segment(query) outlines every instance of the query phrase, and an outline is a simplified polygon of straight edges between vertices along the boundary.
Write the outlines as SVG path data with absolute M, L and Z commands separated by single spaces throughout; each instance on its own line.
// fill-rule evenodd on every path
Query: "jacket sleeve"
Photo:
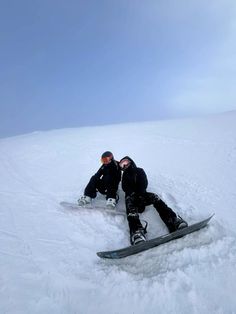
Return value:
M 141 168 L 139 168 L 139 170 L 137 174 L 136 185 L 137 188 L 136 191 L 138 194 L 144 194 L 146 191 L 148 185 L 148 181 L 145 171 Z
M 99 169 L 94 175 L 95 178 L 98 179 L 104 174 L 104 166 L 101 166 Z

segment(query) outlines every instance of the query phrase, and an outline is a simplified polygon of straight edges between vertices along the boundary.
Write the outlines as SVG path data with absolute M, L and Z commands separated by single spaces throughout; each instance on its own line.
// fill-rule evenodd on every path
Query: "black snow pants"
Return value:
M 99 192 L 102 194 L 106 195 L 106 199 L 111 198 L 112 198 L 116 199 L 119 182 L 114 182 L 114 178 L 113 177 L 108 175 L 104 176 L 101 177 L 103 178 L 99 178 L 94 175 L 95 176 L 92 176 L 84 191 L 84 195 L 94 198 L 97 196 L 97 192 Z
M 168 225 L 171 223 L 172 219 L 176 217 L 176 215 L 174 211 L 170 208 L 161 200 L 157 194 L 148 192 L 145 192 L 145 193 L 141 195 L 136 195 L 138 194 L 134 193 L 130 196 L 126 196 L 126 208 L 127 218 L 131 235 L 136 231 L 143 228 L 139 218 L 139 213 L 145 212 L 144 211 L 146 206 L 153 205 L 157 211 L 161 218 L 168 228 Z

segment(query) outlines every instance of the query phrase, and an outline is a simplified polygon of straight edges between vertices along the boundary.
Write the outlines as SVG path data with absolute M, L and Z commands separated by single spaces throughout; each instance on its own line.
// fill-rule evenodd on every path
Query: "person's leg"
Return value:
M 103 195 L 106 195 L 107 191 L 106 185 L 104 183 L 103 179 L 99 179 L 96 184 L 96 191 L 97 191 Z
M 95 198 L 97 195 L 97 188 L 99 180 L 100 179 L 98 179 L 94 176 L 92 176 L 89 182 L 85 188 L 84 193 L 84 195 L 88 196 L 92 198 Z
M 106 195 L 106 199 L 107 199 L 111 198 L 116 200 L 117 198 L 117 192 L 119 183 L 114 177 L 110 175 L 107 175 L 102 178 L 102 181 L 103 185 Z
M 101 180 L 103 185 L 102 190 L 103 188 L 104 192 L 103 194 L 106 194 L 106 201 L 107 199 L 106 207 L 112 209 L 114 209 L 115 208 L 119 198 L 117 191 L 118 189 L 119 182 L 116 182 L 116 180 L 113 176 L 109 175 L 105 175 Z
M 130 239 L 131 245 L 133 245 L 137 244 L 146 240 L 145 235 L 146 231 L 142 225 L 139 218 L 138 210 L 132 197 L 128 196 L 127 198 L 126 196 L 126 209 L 127 217 L 130 233 Z
M 166 225 L 169 231 L 172 232 L 182 228 L 187 227 L 187 223 L 179 216 L 169 207 L 167 205 L 164 201 L 160 199 L 160 198 L 157 194 L 153 193 L 147 193 L 146 200 L 148 205 L 154 204 L 153 205 L 157 211 L 163 221 Z
M 84 191 L 84 195 L 80 197 L 79 201 L 78 199 L 78 204 L 81 205 L 81 206 L 90 204 L 92 199 L 96 197 L 97 193 L 97 187 L 98 181 L 96 177 L 94 176 L 92 176 L 89 181 Z

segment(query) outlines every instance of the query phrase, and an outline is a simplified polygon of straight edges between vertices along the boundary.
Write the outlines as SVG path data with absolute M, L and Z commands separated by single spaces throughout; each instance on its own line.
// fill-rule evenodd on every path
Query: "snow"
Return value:
M 39 132 L 0 140 L 0 314 L 99 313 L 119 314 L 136 313 L 236 313 L 236 233 L 236 112 L 232 112 L 203 118 L 126 124 Z M 143 253 L 119 260 L 102 260 L 96 256 L 97 251 L 119 248 L 129 245 L 128 225 L 125 218 L 100 211 L 86 209 L 79 211 L 67 210 L 58 205 L 62 201 L 75 202 L 81 194 L 90 177 L 100 166 L 100 155 L 106 150 L 112 150 L 117 160 L 128 154 L 138 165 L 144 168 L 149 178 L 149 191 L 158 193 L 174 210 L 191 223 L 215 214 L 208 227 L 198 232 Z M 151 205 L 141 217 L 149 222 L 148 234 L 149 238 L 164 234 L 168 231 Z M 119 211 L 124 208 L 124 195 L 120 189 Z M 98 196 L 96 203 L 101 204 L 105 203 L 104 196 Z

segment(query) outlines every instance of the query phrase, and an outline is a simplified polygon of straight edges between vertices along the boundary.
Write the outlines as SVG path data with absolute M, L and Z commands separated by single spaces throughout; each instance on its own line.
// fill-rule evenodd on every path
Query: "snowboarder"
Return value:
M 146 227 L 141 224 L 139 217 L 139 213 L 144 212 L 146 206 L 153 205 L 159 214 L 161 218 L 168 228 L 169 232 L 172 232 L 177 230 L 188 226 L 186 222 L 164 203 L 157 194 L 148 192 L 146 191 L 148 184 L 147 177 L 145 171 L 141 168 L 137 167 L 133 160 L 127 156 L 120 160 L 119 165 L 123 172 L 122 181 L 122 188 L 125 193 L 125 198 L 127 218 L 129 226 L 130 232 L 130 239 L 131 245 L 134 245 L 144 241 L 146 241 L 145 235 L 146 231 Z
M 121 179 L 121 170 L 119 166 L 119 163 L 115 160 L 113 155 L 111 151 L 107 151 L 102 154 L 101 159 L 102 165 L 99 169 L 91 178 L 84 191 L 84 195 L 78 200 L 78 205 L 83 206 L 91 203 L 92 199 L 93 199 L 97 196 L 97 192 L 106 195 L 106 201 L 107 199 L 106 206 L 110 208 L 114 209 L 118 200 L 118 196 L 117 192 L 119 183 Z

